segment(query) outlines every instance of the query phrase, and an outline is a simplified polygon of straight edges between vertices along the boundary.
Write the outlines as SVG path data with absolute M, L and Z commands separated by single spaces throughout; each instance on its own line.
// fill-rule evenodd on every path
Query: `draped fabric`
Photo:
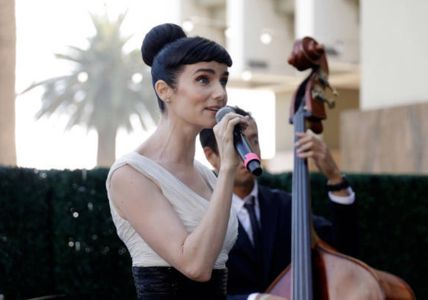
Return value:
M 125 165 L 129 165 L 152 181 L 158 186 L 165 197 L 170 203 L 183 223 L 188 232 L 192 232 L 199 223 L 209 206 L 209 201 L 196 193 L 167 170 L 154 161 L 136 152 L 131 152 L 117 160 L 111 167 L 107 178 L 106 185 L 112 218 L 117 230 L 117 234 L 125 244 L 129 251 L 132 259 L 132 265 L 145 267 L 158 266 L 168 266 L 170 265 L 155 252 L 150 247 L 134 229 L 127 220 L 120 217 L 110 197 L 110 185 L 111 177 L 115 170 Z M 236 240 L 238 223 L 236 217 L 231 210 L 227 231 L 222 249 L 215 263 L 214 268 L 219 269 L 225 267 L 225 263 L 228 257 L 228 253 Z M 213 190 L 216 183 L 216 178 L 212 171 L 197 161 L 194 161 L 195 166 L 203 178 Z M 160 238 L 170 238 L 165 236 Z

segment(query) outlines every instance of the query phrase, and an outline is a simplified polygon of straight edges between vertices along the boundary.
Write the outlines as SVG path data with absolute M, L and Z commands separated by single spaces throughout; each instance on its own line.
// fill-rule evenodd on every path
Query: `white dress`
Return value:
M 118 159 L 111 167 L 107 178 L 106 185 L 112 218 L 116 227 L 117 233 L 120 238 L 125 244 L 132 258 L 132 265 L 140 267 L 165 266 L 170 266 L 167 262 L 156 253 L 150 247 L 134 229 L 127 220 L 123 219 L 118 213 L 110 196 L 110 185 L 111 177 L 114 171 L 122 166 L 127 164 L 154 182 L 160 188 L 166 199 L 168 199 L 182 221 L 187 231 L 192 232 L 201 220 L 208 207 L 209 203 L 207 199 L 203 198 L 192 190 L 167 170 L 154 161 L 136 152 L 131 152 Z M 216 269 L 221 269 L 225 267 L 229 252 L 236 240 L 238 224 L 236 216 L 231 209 L 228 226 L 223 246 L 213 268 Z M 195 165 L 202 177 L 213 190 L 216 183 L 216 178 L 212 171 L 197 161 L 194 161 Z M 170 238 L 166 236 L 161 238 Z

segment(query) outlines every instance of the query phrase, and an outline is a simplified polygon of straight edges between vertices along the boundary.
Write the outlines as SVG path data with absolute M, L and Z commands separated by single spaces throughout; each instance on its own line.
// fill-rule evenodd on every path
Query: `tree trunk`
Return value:
M 97 161 L 97 167 L 110 167 L 115 160 L 116 142 L 116 136 L 117 128 L 108 128 L 111 126 L 105 126 L 107 127 L 97 129 L 98 138 Z
M 15 12 L 15 0 L 0 0 L 0 164 L 7 165 L 16 165 L 15 126 L 15 73 L 16 51 L 16 35 Z

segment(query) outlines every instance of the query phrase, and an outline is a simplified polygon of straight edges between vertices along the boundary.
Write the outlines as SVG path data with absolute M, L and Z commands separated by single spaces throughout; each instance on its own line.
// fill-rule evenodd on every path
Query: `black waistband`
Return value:
M 211 299 L 215 300 L 226 299 L 227 277 L 227 269 L 214 269 L 210 280 L 206 282 L 198 282 L 190 279 L 172 267 L 133 267 L 132 270 L 138 297 L 139 300 L 187 299 Z

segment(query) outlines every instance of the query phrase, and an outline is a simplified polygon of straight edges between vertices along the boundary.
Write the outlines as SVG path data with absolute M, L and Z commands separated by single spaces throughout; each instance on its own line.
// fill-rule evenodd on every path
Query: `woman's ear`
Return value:
M 166 82 L 162 80 L 158 80 L 155 84 L 154 88 L 155 88 L 156 93 L 162 101 L 168 103 L 170 102 L 170 98 L 172 94 L 172 89 Z

